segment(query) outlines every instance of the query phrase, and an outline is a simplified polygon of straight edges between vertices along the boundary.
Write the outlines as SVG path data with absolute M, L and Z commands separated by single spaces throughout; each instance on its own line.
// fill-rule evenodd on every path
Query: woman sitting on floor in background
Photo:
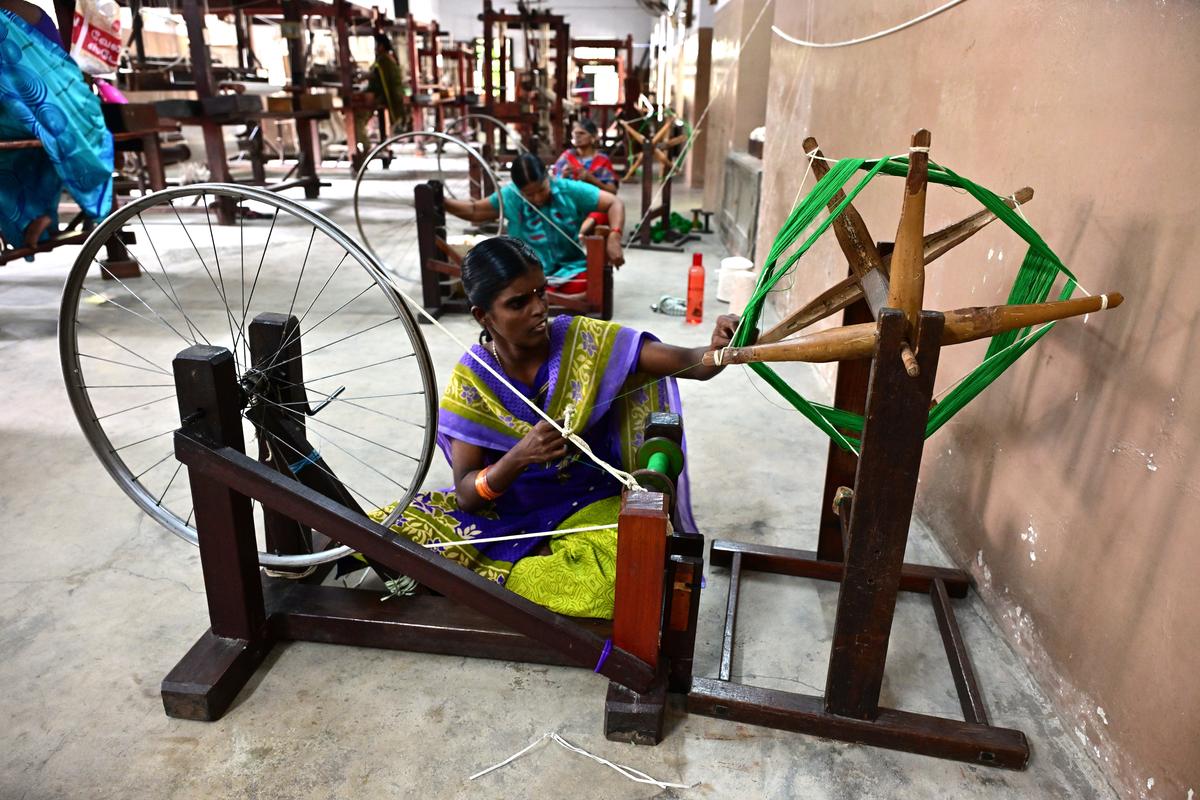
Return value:
M 57 232 L 59 199 L 65 187 L 88 217 L 98 221 L 110 212 L 112 200 L 113 138 L 104 123 L 100 103 L 84 79 L 81 71 L 63 48 L 57 29 L 42 9 L 21 0 L 0 0 L 0 140 L 40 140 L 42 147 L 0 151 L 0 235 L 9 246 L 32 248 Z
M 605 463 L 631 470 L 649 412 L 681 410 L 675 377 L 708 380 L 722 369 L 699 365 L 705 352 L 728 344 L 738 318 L 719 317 L 709 347 L 687 348 L 663 344 L 650 334 L 584 316 L 549 318 L 545 294 L 547 282 L 536 254 L 520 240 L 496 236 L 477 245 L 464 259 L 461 276 L 475 317 L 483 329 L 480 342 L 454 366 L 440 403 L 437 442 L 453 468 L 455 488 L 418 494 L 392 529 L 419 543 L 448 542 L 616 523 L 622 484 L 592 461 L 570 447 L 567 440 L 517 396 L 517 392 L 582 438 Z M 574 616 L 607 618 L 612 616 L 617 533 L 610 529 L 444 548 L 443 555 L 556 612 Z M 677 482 L 676 519 L 682 530 L 694 531 L 686 471 Z M 395 507 L 376 510 L 372 517 L 382 522 Z M 505 377 L 507 387 L 482 364 Z
M 533 250 L 544 269 L 547 283 L 557 291 L 564 293 L 583 292 L 586 288 L 586 254 L 577 237 L 584 220 L 590 212 L 607 212 L 612 229 L 606 236 L 606 251 L 609 260 L 618 267 L 624 263 L 620 239 L 625 207 L 615 195 L 590 184 L 565 178 L 551 178 L 541 160 L 533 154 L 523 152 L 513 163 L 511 170 L 512 182 L 500 189 L 508 235 L 523 241 Z M 472 201 L 446 198 L 444 202 L 445 211 L 472 222 L 496 220 L 499 216 L 500 201 L 494 193 L 486 198 Z
M 573 146 L 564 151 L 552 167 L 554 177 L 571 179 L 588 183 L 604 191 L 616 194 L 619 184 L 613 164 L 607 155 L 598 149 L 599 133 L 595 122 L 588 118 L 580 118 L 573 124 L 571 135 Z M 588 215 L 578 232 L 581 237 L 588 235 L 599 225 L 608 226 L 608 217 L 604 212 L 596 211 Z

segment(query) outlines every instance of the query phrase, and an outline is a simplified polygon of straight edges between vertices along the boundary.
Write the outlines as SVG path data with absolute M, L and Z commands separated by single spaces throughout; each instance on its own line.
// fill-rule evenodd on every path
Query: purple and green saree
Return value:
M 660 410 L 681 411 L 675 379 L 656 379 L 636 373 L 642 343 L 651 335 L 610 323 L 583 317 L 558 316 L 550 324 L 550 356 L 531 387 L 509 377 L 509 382 L 560 423 L 570 408 L 575 430 L 601 459 L 624 469 L 631 470 L 649 413 Z M 453 490 L 422 492 L 413 501 L 393 528 L 417 543 L 448 542 L 616 522 L 621 484 L 586 457 L 573 452 L 561 461 L 528 468 L 486 513 L 472 514 L 459 509 Z M 568 535 L 551 541 L 551 556 L 533 556 L 551 536 L 444 549 L 445 556 L 551 609 L 576 616 L 611 616 L 616 529 Z M 526 434 L 540 418 L 523 401 L 466 354 L 452 372 L 440 403 L 438 443 L 449 460 L 451 438 L 485 448 L 488 463 L 494 463 Z M 694 530 L 686 471 L 678 480 L 676 521 L 686 530 Z M 503 375 L 502 367 L 486 349 L 477 345 L 471 351 Z M 372 515 L 381 522 L 392 509 L 384 507 Z

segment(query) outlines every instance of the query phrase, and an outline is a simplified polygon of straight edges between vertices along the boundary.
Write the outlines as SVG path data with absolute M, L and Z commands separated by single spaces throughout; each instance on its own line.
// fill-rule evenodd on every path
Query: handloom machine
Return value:
M 691 675 L 704 540 L 668 529 L 669 500 L 680 465 L 678 420 L 651 418 L 639 454 L 641 491 L 626 494 L 620 520 L 615 615 L 611 626 L 557 616 L 383 526 L 376 486 L 393 487 L 394 515 L 411 503 L 428 470 L 433 449 L 437 391 L 427 348 L 408 304 L 369 253 L 317 213 L 264 189 L 213 184 L 167 189 L 118 208 L 88 239 L 64 289 L 59 337 L 64 379 L 82 429 L 108 472 L 140 508 L 200 549 L 212 625 L 163 683 L 164 704 L 171 715 L 199 719 L 218 718 L 277 641 L 293 639 L 586 666 L 609 678 L 605 732 L 613 738 L 652 743 L 661 737 L 665 695 L 681 691 L 694 713 L 992 766 L 1022 768 L 1030 753 L 1022 732 L 992 726 L 949 598 L 965 596 L 971 582 L 964 571 L 903 562 L 924 441 L 1062 319 L 1116 307 L 1120 294 L 1072 298 L 1079 282 L 1014 208 L 1033 195 L 1025 189 L 1006 199 L 929 160 L 930 135 L 919 130 L 907 158 L 843 159 L 827 168 L 814 140 L 804 142 L 820 181 L 788 218 L 762 270 L 757 288 L 731 347 L 707 354 L 706 363 L 747 364 L 831 438 L 821 530 L 816 552 L 718 540 L 709 559 L 731 573 L 718 677 Z M 840 585 L 826 689 L 822 696 L 768 690 L 731 680 L 741 578 L 753 570 L 833 581 Z M 929 594 L 962 706 L 963 720 L 880 707 L 879 697 L 898 592 Z M 1007 305 L 942 312 L 923 310 L 924 267 L 997 218 L 1030 244 Z M 851 274 L 769 331 L 755 334 L 769 292 L 827 228 L 833 226 Z M 238 230 L 209 223 L 173 253 L 153 237 L 173 224 L 172 205 L 215 195 L 257 212 Z M 379 603 L 380 593 L 328 585 L 326 565 L 354 551 L 388 574 L 404 574 L 437 593 Z M 904 201 L 894 246 L 875 244 L 851 201 L 879 173 L 905 177 Z M 768 365 L 769 361 L 839 362 L 834 407 L 811 403 L 790 388 Z M 129 250 L 143 277 L 104 284 L 91 268 L 104 244 L 126 224 L 144 217 L 156 220 Z M 928 182 L 960 188 L 979 200 L 985 210 L 940 231 L 924 234 L 924 201 Z M 941 347 L 990 337 L 992 342 L 981 367 L 933 403 Z M 840 310 L 845 326 L 784 338 Z M 1045 302 L 1059 275 L 1066 277 L 1057 301 Z M 351 322 L 332 332 L 325 322 L 341 314 Z M 258 460 L 243 453 L 247 440 L 258 446 Z M 860 169 L 867 174 L 848 191 L 844 188 Z M 801 240 L 827 206 L 831 213 Z
M 578 620 L 555 614 L 456 563 L 452 545 L 446 555 L 388 530 L 373 486 L 394 486 L 394 520 L 413 500 L 434 455 L 438 391 L 428 350 L 409 305 L 370 254 L 322 216 L 284 197 L 252 186 L 202 184 L 165 190 L 136 200 L 107 218 L 87 241 L 64 290 L 60 342 L 67 391 L 88 440 L 120 487 L 155 519 L 199 548 L 211 625 L 164 680 L 161 693 L 168 716 L 201 720 L 220 718 L 278 641 L 299 640 L 586 667 L 609 678 L 604 731 L 613 739 L 651 743 L 661 739 L 668 692 L 683 693 L 690 685 L 703 559 L 703 537 L 670 526 L 675 482 L 683 467 L 682 422 L 676 414 L 651 414 L 638 455 L 640 478 L 656 490 L 627 493 L 620 512 L 614 620 Z M 100 279 L 92 267 L 100 247 L 131 220 L 152 222 L 131 255 L 142 267 L 142 278 L 123 281 L 96 303 Z M 329 571 L 353 550 L 390 580 L 412 579 L 429 592 L 382 602 L 390 593 L 337 585 Z M 197 199 L 207 207 L 215 196 L 231 202 L 242 223 L 235 229 L 174 214 L 175 205 Z M 162 235 L 177 224 L 188 235 L 181 251 Z M 339 315 L 354 332 L 330 331 L 325 322 Z M 394 355 L 381 359 L 367 357 L 374 347 Z
M 522 0 L 518 0 L 516 14 L 494 9 L 492 0 L 484 0 L 482 13 L 483 41 L 481 68 L 483 80 L 482 111 L 519 131 L 529 150 L 544 156 L 557 156 L 566 145 L 565 105 L 568 101 L 568 76 L 571 51 L 569 26 L 562 15 L 529 8 Z M 522 69 L 514 69 L 512 42 L 508 34 L 510 26 L 520 28 L 524 62 Z M 495 147 L 495 131 L 488 131 L 488 145 Z M 509 86 L 510 75 L 516 86 Z

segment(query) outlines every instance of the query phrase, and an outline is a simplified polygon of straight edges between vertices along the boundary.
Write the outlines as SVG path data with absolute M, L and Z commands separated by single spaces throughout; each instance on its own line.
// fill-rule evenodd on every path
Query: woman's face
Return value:
M 548 304 L 546 299 L 547 283 L 541 267 L 523 273 L 499 292 L 486 312 L 475 309 L 477 319 L 488 328 L 494 337 L 517 347 L 534 347 L 543 343 L 548 337 Z
M 593 146 L 595 139 L 586 129 L 579 125 L 574 125 L 572 129 L 572 143 L 576 148 L 587 149 Z
M 539 207 L 544 206 L 550 199 L 551 195 L 549 181 L 549 176 L 540 181 L 527 184 L 520 189 L 522 195 L 532 204 Z

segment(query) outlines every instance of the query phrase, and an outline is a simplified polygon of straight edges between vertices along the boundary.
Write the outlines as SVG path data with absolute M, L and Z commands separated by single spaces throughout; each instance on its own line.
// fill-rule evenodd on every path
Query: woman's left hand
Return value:
M 726 314 L 718 317 L 714 327 L 709 350 L 715 350 L 728 346 L 734 335 L 740 320 L 739 316 L 731 314 Z

